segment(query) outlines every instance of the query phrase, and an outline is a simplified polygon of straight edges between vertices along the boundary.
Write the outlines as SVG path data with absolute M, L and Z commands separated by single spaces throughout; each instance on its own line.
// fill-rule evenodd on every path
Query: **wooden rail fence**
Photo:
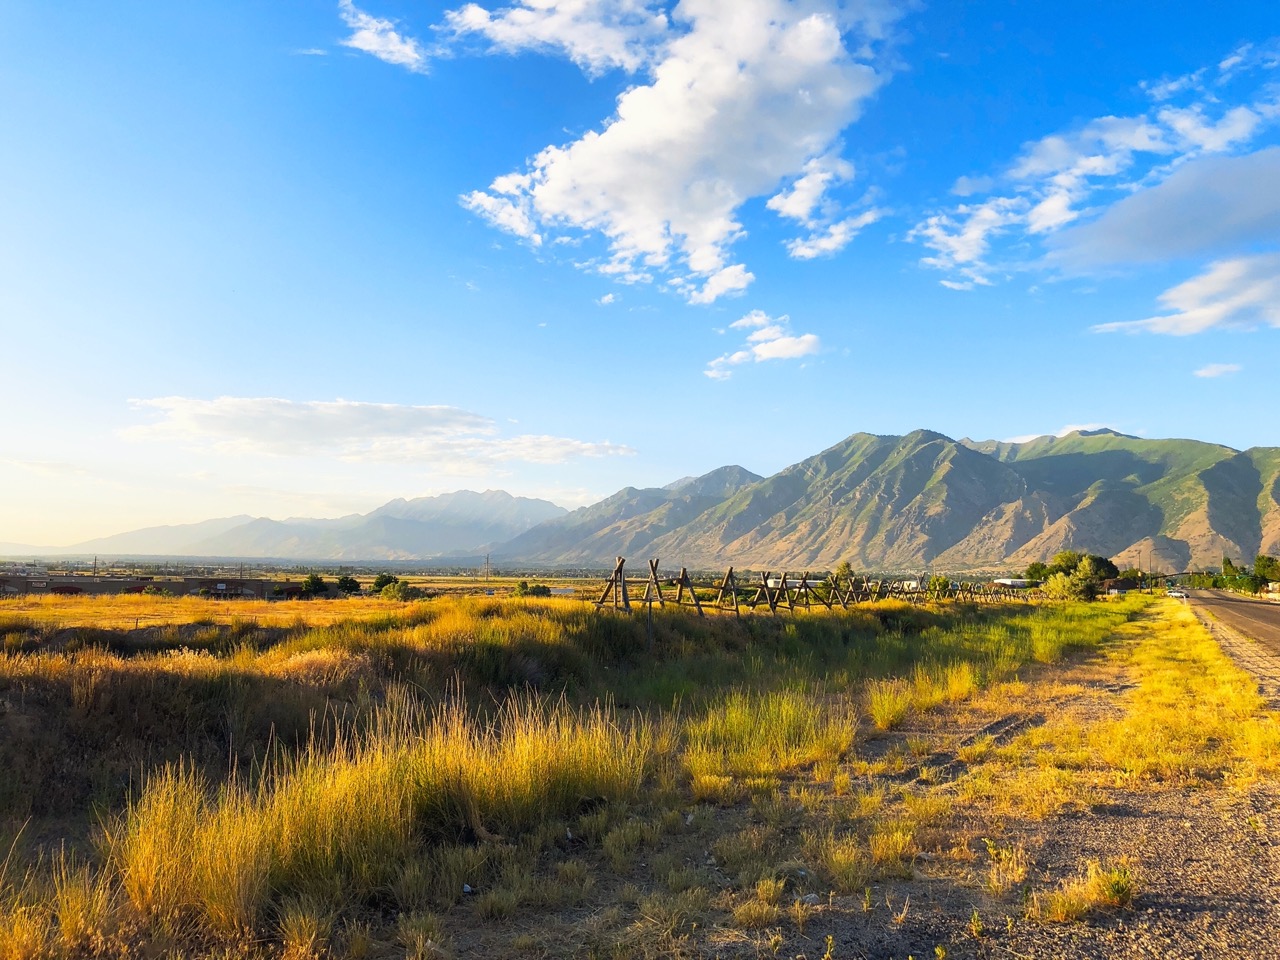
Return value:
M 844 609 L 853 604 L 893 599 L 909 602 L 950 601 L 975 603 L 1026 602 L 1025 591 L 995 583 L 946 581 L 945 585 L 937 578 L 926 581 L 831 574 L 821 575 L 761 572 L 758 580 L 739 581 L 732 566 L 718 580 L 700 585 L 704 592 L 716 591 L 713 601 L 700 599 L 687 569 L 681 566 L 678 575 L 663 577 L 659 570 L 659 558 L 648 560 L 648 576 L 643 579 L 643 594 L 635 603 L 651 608 L 654 603 L 664 608 L 667 603 L 692 607 L 703 617 L 707 609 L 739 615 L 743 606 L 753 610 L 763 604 L 769 607 L 770 612 L 808 610 L 817 604 L 831 610 L 837 605 Z M 630 611 L 632 607 L 631 591 L 642 582 L 637 578 L 628 578 L 625 572 L 626 558 L 617 557 L 615 567 L 594 605 Z M 676 589 L 673 598 L 664 593 L 664 587 Z

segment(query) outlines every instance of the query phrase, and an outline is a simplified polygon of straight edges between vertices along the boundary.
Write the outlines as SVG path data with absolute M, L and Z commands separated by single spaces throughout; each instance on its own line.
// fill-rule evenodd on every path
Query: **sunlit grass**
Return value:
M 1130 905 L 1140 889 L 1139 879 L 1127 859 L 1109 863 L 1089 861 L 1082 876 L 1064 881 L 1054 889 L 1032 895 L 1028 903 L 1027 914 L 1029 918 L 1049 922 L 1068 922 L 1081 919 L 1095 911 L 1121 909 Z
M 389 718 L 373 735 L 280 761 L 256 789 L 233 781 L 214 795 L 189 772 L 174 768 L 155 777 L 107 834 L 106 849 L 138 914 L 158 921 L 194 913 L 207 928 L 227 938 L 254 929 L 276 896 L 319 902 L 348 899 L 360 902 L 394 882 L 414 842 L 442 843 L 465 834 L 494 835 L 529 830 L 545 820 L 571 813 L 584 796 L 612 801 L 636 796 L 653 760 L 650 725 L 641 720 L 622 721 L 608 708 L 580 711 L 564 706 L 511 702 L 490 724 L 481 725 L 456 705 Z
M 124 628 L 78 635 L 70 645 L 0 656 L 0 688 L 61 705 L 76 737 L 96 725 L 162 744 L 175 741 L 175 720 L 199 729 L 208 754 L 135 771 L 129 802 L 108 815 L 94 862 L 26 863 L 5 871 L 0 905 L 0 960 L 74 951 L 120 927 L 141 943 L 268 944 L 273 955 L 301 957 L 394 943 L 409 955 L 445 955 L 448 939 L 441 917 L 456 909 L 497 924 L 529 909 L 577 904 L 591 891 L 644 882 L 651 862 L 662 891 L 618 894 L 643 914 L 636 926 L 674 936 L 714 908 L 744 931 L 780 923 L 785 886 L 858 895 L 875 879 L 905 878 L 952 845 L 953 806 L 1044 817 L 1086 796 L 1076 778 L 1088 738 L 1049 732 L 1004 746 L 978 739 L 961 758 L 975 769 L 946 796 L 934 792 L 942 767 L 929 757 L 953 739 L 919 732 L 925 717 L 944 709 L 975 709 L 996 691 L 1016 689 L 1019 669 L 1101 641 L 1142 607 L 1137 603 L 1015 609 L 922 609 L 892 602 L 856 611 L 698 619 L 687 611 L 655 610 L 652 645 L 644 622 L 569 600 L 453 599 L 389 607 L 380 600 L 271 606 L 271 622 L 240 602 L 236 619 L 131 629 L 149 603 L 177 618 L 210 605 L 190 598 L 112 598 L 132 601 L 98 611 Z M 686 829 L 710 832 L 692 862 L 659 861 L 665 836 Z M 755 896 L 713 902 L 702 857 L 709 848 L 717 868 Z M 905 723 L 913 739 L 867 760 L 859 756 L 869 726 L 889 732 Z M 1242 724 L 1230 763 L 1273 748 L 1264 729 Z M 1222 715 L 1248 720 L 1249 701 L 1228 676 L 1213 688 L 1232 703 Z M 48 619 L 20 611 L 10 634 L 41 637 Z M 869 779 L 873 768 L 897 776 L 918 767 L 919 779 L 909 787 Z M 240 752 L 224 771 L 211 759 L 229 743 Z M 536 871 L 543 852 L 560 863 L 549 880 Z M 1167 680 L 1170 710 L 1192 693 Z M 1124 756 L 1136 776 L 1158 769 Z M 705 826 L 723 814 L 735 827 Z

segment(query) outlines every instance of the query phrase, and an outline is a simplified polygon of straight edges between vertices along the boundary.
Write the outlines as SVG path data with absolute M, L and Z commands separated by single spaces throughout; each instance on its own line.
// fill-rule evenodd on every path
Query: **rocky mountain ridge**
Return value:
M 505 558 L 553 564 L 608 564 L 614 556 L 658 556 L 683 565 L 824 569 L 846 560 L 860 570 L 951 570 L 1018 569 L 1066 548 L 1107 555 L 1123 565 L 1170 571 L 1219 566 L 1224 555 L 1249 561 L 1259 552 L 1280 552 L 1280 447 L 1243 451 L 1193 440 L 1149 440 L 1103 430 L 1039 437 L 1025 443 L 957 440 L 923 429 L 902 437 L 859 433 L 768 478 L 741 484 L 710 506 L 699 500 L 674 502 L 667 491 L 625 489 L 597 504 L 535 528 L 494 552 Z

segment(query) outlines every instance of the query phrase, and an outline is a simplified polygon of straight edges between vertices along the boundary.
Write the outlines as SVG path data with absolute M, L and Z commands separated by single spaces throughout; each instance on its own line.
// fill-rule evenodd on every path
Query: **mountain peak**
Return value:
M 699 477 L 686 477 L 667 485 L 661 489 L 679 496 L 714 497 L 724 498 L 744 487 L 764 479 L 739 465 L 727 465 L 715 469 Z

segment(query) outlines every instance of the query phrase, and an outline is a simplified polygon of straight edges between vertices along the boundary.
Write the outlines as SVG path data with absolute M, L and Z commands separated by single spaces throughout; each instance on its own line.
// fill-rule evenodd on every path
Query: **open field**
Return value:
M 1280 733 L 1253 685 L 1179 604 L 1139 597 L 1082 605 L 922 608 L 887 602 L 848 611 L 699 619 L 684 610 L 655 611 L 652 638 L 643 620 L 567 600 L 444 599 L 405 605 L 366 600 L 290 604 L 126 597 L 0 603 L 0 770 L 0 855 L 0 958 L 136 955 L 342 957 L 521 956 L 1134 956 L 1153 938 L 1169 957 L 1225 947 L 1258 951 L 1275 937 L 1274 790 Z

